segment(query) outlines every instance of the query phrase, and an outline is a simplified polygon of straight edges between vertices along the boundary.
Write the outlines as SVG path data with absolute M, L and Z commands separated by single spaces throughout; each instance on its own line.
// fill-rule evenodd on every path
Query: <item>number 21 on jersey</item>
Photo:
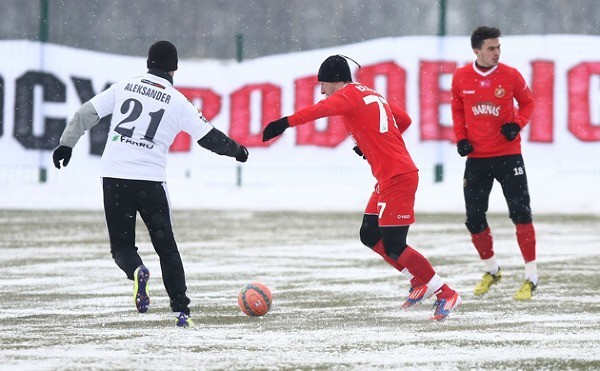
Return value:
M 143 106 L 141 102 L 133 98 L 129 98 L 123 102 L 120 111 L 123 114 L 128 114 L 126 118 L 119 122 L 113 130 L 125 137 L 131 138 L 136 127 L 127 128 L 121 125 L 130 122 L 134 122 L 139 119 L 143 111 Z M 157 130 L 165 110 L 161 109 L 157 111 L 148 113 L 150 117 L 149 125 L 143 138 L 141 138 L 152 142 Z

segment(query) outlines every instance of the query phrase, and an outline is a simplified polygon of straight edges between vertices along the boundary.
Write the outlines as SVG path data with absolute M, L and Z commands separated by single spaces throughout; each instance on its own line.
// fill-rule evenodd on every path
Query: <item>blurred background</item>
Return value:
M 64 125 L 80 104 L 112 83 L 144 70 L 148 46 L 162 38 L 176 43 L 181 63 L 175 86 L 203 111 L 213 125 L 249 147 L 252 159 L 242 166 L 192 145 L 185 151 L 170 151 L 168 180 L 173 204 L 179 207 L 256 209 L 361 210 L 374 184 L 368 165 L 354 154 L 350 137 L 333 147 L 309 141 L 295 129 L 270 146 L 248 141 L 259 134 L 266 123 L 297 108 L 322 98 L 319 87 L 306 85 L 324 58 L 336 52 L 355 57 L 372 75 L 372 86 L 404 104 L 414 123 L 403 136 L 421 174 L 416 210 L 428 212 L 463 212 L 462 191 L 463 158 L 459 157 L 451 137 L 451 119 L 448 101 L 452 69 L 474 58 L 467 38 L 478 25 L 499 26 L 504 36 L 502 61 L 519 69 L 535 92 L 543 114 L 522 132 L 534 210 L 549 213 L 600 213 L 600 198 L 595 190 L 600 180 L 600 168 L 590 159 L 600 155 L 600 0 L 210 0 L 0 0 L 0 128 L 0 208 L 101 208 L 101 198 L 98 189 L 98 160 L 106 138 L 101 131 L 82 139 L 67 170 L 55 170 L 50 159 Z M 506 205 L 497 186 L 491 198 L 490 211 L 506 211 Z M 324 119 L 314 125 L 316 134 L 330 126 Z M 544 140 L 529 134 L 533 127 L 544 131 Z
M 392 36 L 427 35 L 444 35 L 454 36 L 469 35 L 473 29 L 482 24 L 499 27 L 505 36 L 512 35 L 580 34 L 600 35 L 600 1 L 596 0 L 366 0 L 131 0 L 124 1 L 113 0 L 0 0 L 3 18 L 0 24 L 0 39 L 22 39 L 37 40 L 41 37 L 52 43 L 72 47 L 133 56 L 145 56 L 149 44 L 158 39 L 176 40 L 181 58 L 238 59 L 237 37 L 241 34 L 244 40 L 243 58 L 253 58 L 268 55 L 324 48 Z M 48 35 L 40 34 L 40 17 L 48 23 Z

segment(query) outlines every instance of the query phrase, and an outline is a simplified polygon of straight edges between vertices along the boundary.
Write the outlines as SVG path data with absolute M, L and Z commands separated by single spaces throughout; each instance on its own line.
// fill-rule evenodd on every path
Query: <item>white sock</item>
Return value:
M 498 273 L 499 269 L 495 256 L 492 256 L 492 257 L 488 259 L 484 259 L 483 261 L 487 271 L 488 272 L 491 274 L 495 274 Z
M 436 273 L 427 284 L 428 292 L 435 292 L 441 288 L 444 283 L 440 276 Z
M 529 262 L 525 263 L 525 279 L 529 280 L 530 281 L 535 285 L 537 285 L 538 281 L 537 270 L 537 265 L 535 261 L 531 261 L 533 262 Z
M 400 272 L 410 281 L 413 277 L 414 279 L 414 275 L 413 275 L 409 272 L 407 268 L 405 268 Z

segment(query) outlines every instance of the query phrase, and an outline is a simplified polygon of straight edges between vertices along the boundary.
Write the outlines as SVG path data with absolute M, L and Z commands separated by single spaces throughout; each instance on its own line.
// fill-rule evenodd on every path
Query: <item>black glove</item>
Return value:
M 239 162 L 243 163 L 247 161 L 249 154 L 249 153 L 246 147 L 242 146 L 241 145 L 237 154 L 236 153 L 235 159 Z
M 271 122 L 264 128 L 262 141 L 265 142 L 269 140 L 282 134 L 289 126 L 289 122 L 287 117 L 284 117 L 277 120 Z
M 507 122 L 501 126 L 501 133 L 506 137 L 508 141 L 510 141 L 514 140 L 521 129 L 521 128 L 517 123 L 513 122 Z
M 363 153 L 358 146 L 354 146 L 353 149 L 356 154 L 364 159 L 366 159 L 366 158 Z
M 473 148 L 470 142 L 466 139 L 461 139 L 457 144 L 457 150 L 460 156 L 463 157 L 467 155 L 473 151 Z
M 53 162 L 56 168 L 59 169 L 61 168 L 60 163 L 61 159 L 63 162 L 63 166 L 67 166 L 70 160 L 72 153 L 72 148 L 67 146 L 61 145 L 53 151 Z

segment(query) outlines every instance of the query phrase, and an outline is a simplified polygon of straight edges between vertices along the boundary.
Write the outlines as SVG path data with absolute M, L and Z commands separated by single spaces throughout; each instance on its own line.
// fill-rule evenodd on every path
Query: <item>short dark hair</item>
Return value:
M 493 39 L 501 37 L 501 31 L 497 28 L 484 26 L 480 26 L 474 30 L 471 36 L 471 45 L 473 49 L 481 49 L 483 44 L 486 39 Z

